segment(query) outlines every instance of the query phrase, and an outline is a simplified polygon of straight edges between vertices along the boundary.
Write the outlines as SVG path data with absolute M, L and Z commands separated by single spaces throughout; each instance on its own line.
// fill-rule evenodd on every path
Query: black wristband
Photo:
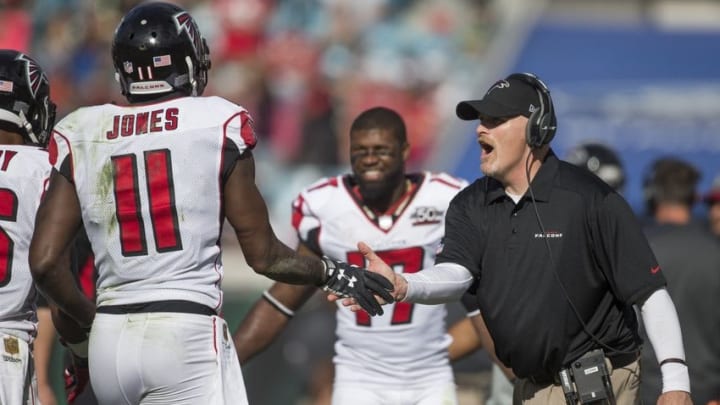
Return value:
M 669 358 L 662 360 L 659 365 L 661 366 L 668 363 L 679 363 L 683 365 L 687 366 L 687 364 L 685 361 L 685 360 L 678 358 Z

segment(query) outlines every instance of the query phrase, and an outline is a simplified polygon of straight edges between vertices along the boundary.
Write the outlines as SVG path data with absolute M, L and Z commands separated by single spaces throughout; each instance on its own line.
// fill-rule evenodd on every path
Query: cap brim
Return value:
M 456 115 L 463 120 L 477 120 L 481 114 L 482 115 L 487 117 L 500 118 L 516 116 L 523 113 L 512 108 L 487 99 L 482 99 L 480 100 L 473 100 L 463 101 L 458 104 L 456 108 Z

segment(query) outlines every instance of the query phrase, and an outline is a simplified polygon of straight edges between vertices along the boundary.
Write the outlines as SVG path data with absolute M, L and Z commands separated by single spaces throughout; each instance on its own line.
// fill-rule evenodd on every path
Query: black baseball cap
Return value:
M 528 118 L 536 109 L 540 108 L 541 102 L 539 93 L 531 84 L 524 80 L 510 75 L 505 79 L 495 82 L 488 90 L 483 98 L 479 100 L 469 100 L 460 102 L 456 108 L 456 113 L 459 118 L 463 120 L 477 120 L 480 115 L 495 118 L 499 118 L 512 117 L 522 115 Z

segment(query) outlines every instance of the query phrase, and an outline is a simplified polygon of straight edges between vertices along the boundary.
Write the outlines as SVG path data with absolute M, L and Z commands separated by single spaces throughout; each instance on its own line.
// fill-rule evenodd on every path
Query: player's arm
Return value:
M 30 247 L 29 262 L 32 275 L 37 287 L 48 299 L 56 304 L 82 327 L 90 327 L 95 314 L 95 305 L 83 295 L 77 286 L 70 268 L 70 247 L 81 225 L 81 210 L 74 186 L 65 176 L 53 169 L 48 188 L 38 209 L 33 236 Z
M 294 315 L 295 311 L 301 307 L 317 290 L 314 286 L 294 285 L 276 282 L 271 288 L 265 291 L 260 299 L 259 298 L 233 334 L 234 342 L 240 363 L 243 364 L 272 344 L 285 328 Z
M 72 359 L 70 365 L 63 371 L 64 385 L 66 395 L 66 399 L 69 404 L 73 404 L 77 397 L 82 394 L 88 385 L 90 380 L 89 373 L 88 356 L 89 334 L 90 329 L 80 325 L 57 306 L 51 303 L 52 321 L 58 333 L 61 337 L 62 344 L 68 348 Z
M 236 330 L 233 337 L 239 360 L 242 365 L 254 356 L 268 347 L 279 335 L 297 311 L 317 290 L 312 286 L 306 286 L 292 285 L 278 282 L 265 291 L 262 296 L 255 304 Z M 297 250 L 300 255 L 314 256 L 313 252 L 300 242 Z
M 267 206 L 255 183 L 255 164 L 251 152 L 246 151 L 237 161 L 224 186 L 224 199 L 226 215 L 235 232 L 247 262 L 254 271 L 275 280 L 293 284 L 312 284 L 318 286 L 323 285 L 327 278 L 321 261 L 315 258 L 296 255 L 294 251 L 279 240 L 270 225 Z
M 321 259 L 299 255 L 279 240 L 270 225 L 267 207 L 255 183 L 255 166 L 251 151 L 246 151 L 236 160 L 232 171 L 227 177 L 224 187 L 224 204 L 226 216 L 233 227 L 247 262 L 254 271 L 275 280 L 291 284 L 309 284 L 317 286 L 323 286 L 333 293 L 357 298 L 360 305 L 371 315 L 384 313 L 380 305 L 373 297 L 374 293 L 389 301 L 393 300 L 388 291 L 392 289 L 392 284 L 386 279 L 378 274 L 367 272 L 327 258 Z
M 475 327 L 468 316 L 452 325 L 448 330 L 448 334 L 452 337 L 452 342 L 448 349 L 449 357 L 450 361 L 456 361 L 466 357 L 482 347 L 482 344 L 475 330 Z
M 451 360 L 457 360 L 482 347 L 487 351 L 493 362 L 497 364 L 509 380 L 513 380 L 515 377 L 511 369 L 508 368 L 497 358 L 494 346 L 494 342 L 488 330 L 480 311 L 476 295 L 470 292 L 466 292 L 462 297 L 461 302 L 467 313 L 467 317 L 451 327 L 448 332 L 453 338 L 453 342 L 449 348 L 449 355 Z M 473 286 L 470 291 L 474 291 Z
M 488 330 L 484 320 L 480 312 L 472 314 L 469 318 L 471 321 L 476 333 L 482 347 L 484 347 L 490 357 L 501 369 L 505 375 L 510 381 L 514 381 L 516 377 L 511 369 L 505 366 L 497 357 L 494 345 L 494 342 Z
M 56 337 L 56 332 L 52 320 L 50 308 L 45 304 L 38 306 L 37 312 L 38 322 L 38 332 L 33 344 L 33 355 L 37 377 L 38 385 L 38 393 L 41 403 L 45 405 L 54 405 L 58 403 L 51 385 L 51 380 L 49 376 L 51 358 Z

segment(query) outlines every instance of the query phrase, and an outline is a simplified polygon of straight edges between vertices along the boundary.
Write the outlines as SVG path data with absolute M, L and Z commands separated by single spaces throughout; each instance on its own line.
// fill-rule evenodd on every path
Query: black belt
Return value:
M 159 312 L 185 313 L 211 316 L 216 315 L 216 311 L 209 307 L 195 302 L 180 300 L 167 300 L 163 301 L 158 301 L 134 304 L 114 305 L 105 305 L 97 308 L 97 313 L 112 314 L 125 314 L 136 313 Z
M 639 358 L 639 352 L 631 352 L 629 353 L 623 353 L 610 356 L 606 356 L 609 360 L 612 366 L 613 370 L 622 368 L 628 366 Z M 561 385 L 558 373 L 551 376 L 531 376 L 526 379 L 537 385 Z
M 606 356 L 608 357 L 613 368 L 613 370 L 625 367 L 629 365 L 635 361 L 639 358 L 639 352 L 631 352 L 629 353 L 624 353 L 616 355 L 610 356 Z

